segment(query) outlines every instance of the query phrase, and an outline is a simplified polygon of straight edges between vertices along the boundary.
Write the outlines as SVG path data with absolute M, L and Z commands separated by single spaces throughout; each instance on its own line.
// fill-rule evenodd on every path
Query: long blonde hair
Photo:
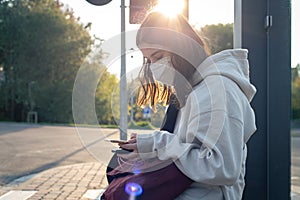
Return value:
M 161 28 L 165 29 L 170 30 L 177 33 L 182 34 L 195 41 L 199 46 L 203 47 L 204 51 L 208 56 L 208 49 L 203 39 L 202 39 L 188 22 L 184 16 L 180 15 L 171 18 L 159 12 L 150 12 L 146 17 L 142 23 L 139 30 L 138 30 L 136 42 L 138 47 L 142 49 L 142 44 L 144 43 L 156 45 L 169 45 L 164 42 L 167 36 L 165 36 L 162 34 L 158 36 L 151 33 L 151 31 L 146 31 L 146 33 L 141 31 L 144 28 Z M 175 93 L 178 99 L 178 93 L 183 92 L 176 90 L 176 85 L 173 90 L 173 88 L 169 86 L 164 85 L 156 81 L 153 77 L 150 67 L 151 62 L 148 58 L 144 58 L 143 66 L 139 74 L 141 85 L 139 92 L 137 103 L 139 106 L 143 106 L 148 105 L 155 110 L 156 104 L 158 103 L 162 103 L 166 105 L 170 103 L 170 97 L 174 92 L 175 88 Z M 171 61 L 175 69 L 183 75 L 187 80 L 191 80 L 191 76 L 193 75 L 196 70 L 195 67 L 184 58 L 174 53 L 170 52 L 172 56 L 171 57 Z M 184 102 L 180 102 L 178 106 L 183 106 Z M 156 50 L 163 50 L 160 48 L 153 48 Z M 177 48 L 181 48 L 179 45 Z

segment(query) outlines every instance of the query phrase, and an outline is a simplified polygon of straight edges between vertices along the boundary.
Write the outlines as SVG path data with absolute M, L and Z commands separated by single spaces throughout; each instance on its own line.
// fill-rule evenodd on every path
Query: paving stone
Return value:
M 35 176 L 31 179 L 15 187 L 19 190 L 37 190 L 37 192 L 31 197 L 27 200 L 82 200 L 82 197 L 91 186 L 94 189 L 104 189 L 100 187 L 105 185 L 105 172 L 106 168 L 103 164 L 99 163 L 83 163 L 69 166 L 65 166 L 52 169 L 43 172 Z M 4 194 L 12 189 L 11 187 L 7 188 L 0 188 L 0 195 Z

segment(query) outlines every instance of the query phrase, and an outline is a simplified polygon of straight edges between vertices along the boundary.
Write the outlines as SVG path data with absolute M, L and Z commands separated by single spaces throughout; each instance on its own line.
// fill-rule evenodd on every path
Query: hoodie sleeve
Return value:
M 222 111 L 211 111 L 215 114 L 220 116 L 225 115 L 225 120 L 221 132 L 212 137 L 208 137 L 204 136 L 203 130 L 208 129 L 204 132 L 211 134 L 209 128 L 213 131 L 217 131 L 218 127 L 214 127 L 205 125 L 200 126 L 198 129 L 193 130 L 189 130 L 191 134 L 195 134 L 195 141 L 202 142 L 201 146 L 192 145 L 180 155 L 176 161 L 177 166 L 190 178 L 197 182 L 214 185 L 231 185 L 236 182 L 240 174 L 242 166 L 244 154 L 243 149 L 244 145 L 242 131 L 242 123 L 237 119 L 229 117 Z M 204 121 L 208 121 L 212 113 L 205 113 L 200 118 Z M 193 126 L 193 119 L 189 124 L 189 126 Z
M 231 185 L 236 182 L 240 174 L 244 157 L 244 153 L 243 149 L 245 142 L 244 143 L 243 107 L 240 102 L 242 97 L 244 103 L 248 104 L 246 97 L 242 95 L 234 96 L 228 98 L 228 94 L 221 94 L 220 90 L 201 91 L 196 91 L 196 95 L 190 95 L 179 122 L 178 134 L 174 135 L 163 131 L 158 131 L 151 134 L 143 135 L 139 135 L 137 139 L 138 150 L 142 158 L 146 159 L 152 157 L 157 157 L 161 160 L 173 159 L 180 170 L 188 177 L 197 182 L 213 185 Z M 207 109 L 198 105 L 205 105 L 210 104 Z M 210 94 L 207 95 L 197 96 L 197 94 Z M 238 112 L 231 112 L 231 110 L 238 110 Z M 218 85 L 210 84 L 218 88 Z
M 242 129 L 242 125 L 240 121 L 236 119 L 228 118 L 225 122 L 223 131 L 219 136 L 218 141 L 213 145 L 212 139 L 205 138 L 203 130 L 208 127 L 201 126 L 196 130 L 189 129 L 189 134 L 195 135 L 194 142 L 185 142 L 181 141 L 178 135 L 174 135 L 167 132 L 158 131 L 148 135 L 140 135 L 138 138 L 138 149 L 140 154 L 143 159 L 147 159 L 153 157 L 157 157 L 161 160 L 173 159 L 178 167 L 183 173 L 194 181 L 214 185 L 231 185 L 236 182 L 241 170 L 243 159 L 243 138 L 241 134 Z M 198 118 L 205 120 L 210 118 L 210 113 L 207 113 Z M 196 118 L 187 125 L 190 127 L 194 127 L 197 120 Z M 222 111 L 212 111 L 218 115 L 223 115 Z M 232 121 L 229 124 L 228 121 Z

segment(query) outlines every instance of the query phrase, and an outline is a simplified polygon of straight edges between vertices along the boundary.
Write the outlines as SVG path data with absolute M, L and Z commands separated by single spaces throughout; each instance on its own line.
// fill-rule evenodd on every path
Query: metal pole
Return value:
M 127 89 L 126 70 L 126 58 L 125 51 L 126 53 L 125 33 L 125 0 L 121 0 L 121 64 L 120 83 L 120 139 L 125 140 L 127 140 L 127 126 L 128 128 L 127 119 L 127 114 L 128 110 L 127 105 Z
M 242 48 L 242 0 L 234 0 L 234 39 L 234 48 Z

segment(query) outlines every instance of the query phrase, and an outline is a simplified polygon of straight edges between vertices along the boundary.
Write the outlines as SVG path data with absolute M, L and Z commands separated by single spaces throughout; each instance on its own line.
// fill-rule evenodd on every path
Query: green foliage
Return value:
M 130 123 L 128 126 L 128 128 L 133 129 L 144 129 L 144 130 L 146 129 L 153 130 L 157 128 L 155 127 L 148 121 L 137 121 L 139 122 Z
M 99 83 L 96 93 L 96 110 L 97 116 L 99 123 L 104 124 L 111 124 L 115 123 L 116 120 L 118 120 L 120 115 L 119 112 L 120 107 L 119 106 L 119 82 L 115 75 L 111 75 L 105 70 L 103 72 L 101 77 Z M 115 116 L 118 119 L 114 119 Z
M 155 127 L 159 127 L 157 128 L 161 127 L 163 120 L 165 115 L 166 107 L 159 104 L 158 106 L 157 104 L 156 110 L 157 108 L 156 112 L 151 111 L 151 124 Z
M 299 64 L 294 68 L 292 68 L 292 118 L 295 119 L 300 119 L 300 72 L 300 64 Z
M 211 53 L 213 54 L 221 51 L 226 49 L 230 49 L 233 48 L 233 24 L 219 24 L 215 25 L 207 25 L 201 28 L 200 34 L 202 35 L 207 42 L 208 45 Z
M 89 77 L 95 76 L 95 74 L 99 75 L 98 80 L 96 91 L 92 91 L 95 96 L 95 109 L 98 121 L 101 124 L 111 124 L 109 125 L 115 124 L 115 121 L 118 121 L 120 116 L 119 97 L 120 94 L 119 89 L 119 81 L 115 75 L 109 73 L 106 68 L 102 63 L 102 61 L 106 55 L 102 50 L 101 46 L 102 44 L 102 40 L 96 37 L 96 41 L 93 46 L 93 50 L 85 62 L 85 65 L 88 65 L 90 69 L 90 75 L 85 76 L 87 77 L 86 84 L 90 84 L 89 79 L 94 79 Z M 98 71 L 98 73 L 94 72 Z
M 291 69 L 291 78 L 292 82 L 294 82 L 296 78 L 300 76 L 300 64 L 297 64 L 297 66 Z
M 25 121 L 27 112 L 31 109 L 37 111 L 39 116 L 39 121 L 46 122 L 72 122 L 72 90 L 76 74 L 85 57 L 89 53 L 92 42 L 90 35 L 80 22 L 74 18 L 72 11 L 63 6 L 59 1 L 47 0 L 41 0 L 37 1 L 31 0 L 0 0 L 0 66 L 2 63 L 5 80 L 0 86 L 1 95 L 0 102 L 0 112 L 8 118 L 12 120 Z

